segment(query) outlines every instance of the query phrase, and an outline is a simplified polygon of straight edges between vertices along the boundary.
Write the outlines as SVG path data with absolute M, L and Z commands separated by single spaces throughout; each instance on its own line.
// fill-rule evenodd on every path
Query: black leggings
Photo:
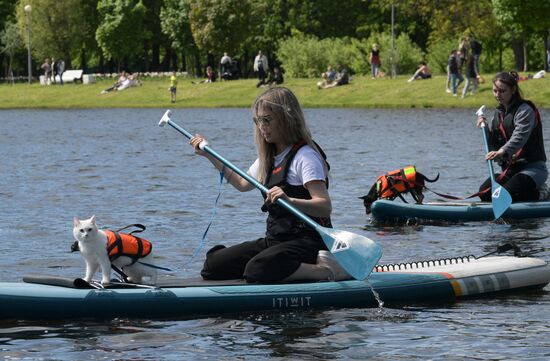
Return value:
M 201 275 L 204 279 L 213 280 L 240 279 L 244 278 L 249 282 L 256 282 L 273 283 L 281 281 L 294 273 L 302 263 L 316 263 L 318 251 L 327 249 L 320 237 L 319 239 L 305 238 L 281 242 L 260 238 L 256 240 L 242 243 L 229 247 L 218 245 L 208 251 Z
M 518 202 L 535 201 L 539 199 L 539 193 L 535 181 L 528 175 L 520 173 L 517 173 L 511 176 L 506 176 L 501 180 L 496 181 L 503 186 L 510 194 L 513 202 Z M 492 189 L 480 195 L 480 200 L 489 202 L 491 201 Z M 487 188 L 491 188 L 491 178 L 488 178 L 481 186 L 479 189 L 481 191 Z M 499 174 L 495 174 L 495 178 L 498 178 Z

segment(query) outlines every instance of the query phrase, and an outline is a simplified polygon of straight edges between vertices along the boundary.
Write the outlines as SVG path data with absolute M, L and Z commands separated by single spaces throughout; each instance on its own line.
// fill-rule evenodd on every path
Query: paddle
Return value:
M 369 238 L 349 232 L 325 227 L 319 225 L 309 217 L 294 207 L 283 199 L 279 198 L 277 202 L 318 232 L 326 245 L 337 261 L 352 277 L 358 280 L 362 280 L 366 279 L 382 255 L 381 247 Z M 200 148 L 211 155 L 245 179 L 261 191 L 265 193 L 269 190 L 254 178 L 241 170 L 223 157 L 204 142 L 200 144 Z M 191 140 L 193 135 L 170 119 L 171 114 L 170 110 L 166 110 L 158 125 L 162 127 L 168 124 L 176 130 Z
M 492 200 L 493 212 L 496 219 L 500 218 L 503 213 L 508 209 L 512 202 L 512 199 L 508 191 L 496 182 L 494 174 L 493 165 L 491 160 L 487 160 L 489 172 L 491 180 Z M 485 128 L 486 125 L 484 121 L 481 125 L 481 129 L 483 133 L 483 137 L 485 148 L 486 153 L 490 152 L 489 151 L 487 136 Z M 485 105 L 482 105 L 475 114 L 479 117 L 483 117 L 484 115 Z

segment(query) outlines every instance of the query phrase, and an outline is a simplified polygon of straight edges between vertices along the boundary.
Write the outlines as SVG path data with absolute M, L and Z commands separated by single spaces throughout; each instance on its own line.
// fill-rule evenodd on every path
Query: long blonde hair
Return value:
M 281 123 L 281 129 L 283 136 L 283 140 L 288 146 L 296 143 L 302 139 L 316 151 L 321 154 L 321 153 L 313 141 L 310 131 L 306 124 L 304 116 L 298 100 L 294 94 L 288 89 L 284 87 L 272 87 L 257 97 L 253 103 L 252 108 L 252 115 L 256 118 L 260 110 L 268 110 L 275 114 Z M 258 181 L 264 183 L 273 166 L 273 162 L 277 152 L 275 144 L 267 143 L 256 124 L 254 127 L 254 135 L 258 158 L 259 158 Z M 325 161 L 324 167 L 328 174 L 327 166 Z

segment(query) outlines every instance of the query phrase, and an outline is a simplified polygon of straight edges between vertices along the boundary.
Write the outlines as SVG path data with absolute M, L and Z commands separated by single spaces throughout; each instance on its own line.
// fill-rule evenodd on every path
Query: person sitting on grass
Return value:
M 210 83 L 215 82 L 216 80 L 216 74 L 211 66 L 207 66 L 206 71 L 206 78 L 203 80 L 197 83 L 198 82 L 192 82 L 193 84 Z
M 284 79 L 283 74 L 279 67 L 274 67 L 273 69 L 273 73 L 271 73 L 267 83 L 268 86 L 279 85 L 283 83 Z
M 420 79 L 430 79 L 432 76 L 431 70 L 427 65 L 426 61 L 421 61 L 418 68 L 412 77 L 408 79 L 409 83 L 415 80 Z
M 325 89 L 344 85 L 349 84 L 349 74 L 346 68 L 344 67 L 340 67 L 340 71 L 336 74 L 334 81 L 328 84 L 320 86 L 317 87 L 320 89 Z
M 318 90 L 319 89 L 324 88 L 328 85 L 334 82 L 334 81 L 336 77 L 336 73 L 333 69 L 332 65 L 329 64 L 327 67 L 327 71 L 321 74 L 323 80 L 317 83 Z
M 112 86 L 102 91 L 101 94 L 103 94 L 116 90 L 128 81 L 128 74 L 123 70 L 122 70 L 118 79 Z

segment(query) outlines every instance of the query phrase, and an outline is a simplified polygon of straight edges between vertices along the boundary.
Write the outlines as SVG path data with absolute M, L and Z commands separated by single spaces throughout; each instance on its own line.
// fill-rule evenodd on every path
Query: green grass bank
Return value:
M 256 80 L 251 79 L 203 84 L 192 84 L 198 80 L 180 77 L 177 92 L 177 103 L 171 104 L 170 99 L 168 78 L 142 78 L 142 86 L 129 88 L 123 91 L 100 94 L 102 90 L 111 86 L 114 80 L 99 80 L 92 84 L 73 84 L 42 86 L 36 82 L 31 85 L 23 83 L 13 85 L 7 84 L 0 85 L 0 109 L 50 108 L 55 109 L 86 108 L 139 108 L 238 107 L 249 107 L 256 96 L 266 88 L 255 88 Z M 491 75 L 485 74 L 486 83 L 480 85 L 477 95 L 469 95 L 463 100 L 459 94 L 456 98 L 445 92 L 445 76 L 436 76 L 432 79 L 407 83 L 408 76 L 399 76 L 395 79 L 386 78 L 374 79 L 369 77 L 355 76 L 349 85 L 321 90 L 316 87 L 317 79 L 286 79 L 284 85 L 295 92 L 304 108 L 328 107 L 367 108 L 477 108 L 483 103 L 490 107 L 496 105 L 492 93 Z M 520 83 L 524 96 L 542 108 L 550 108 L 550 77 L 540 79 L 532 79 Z

